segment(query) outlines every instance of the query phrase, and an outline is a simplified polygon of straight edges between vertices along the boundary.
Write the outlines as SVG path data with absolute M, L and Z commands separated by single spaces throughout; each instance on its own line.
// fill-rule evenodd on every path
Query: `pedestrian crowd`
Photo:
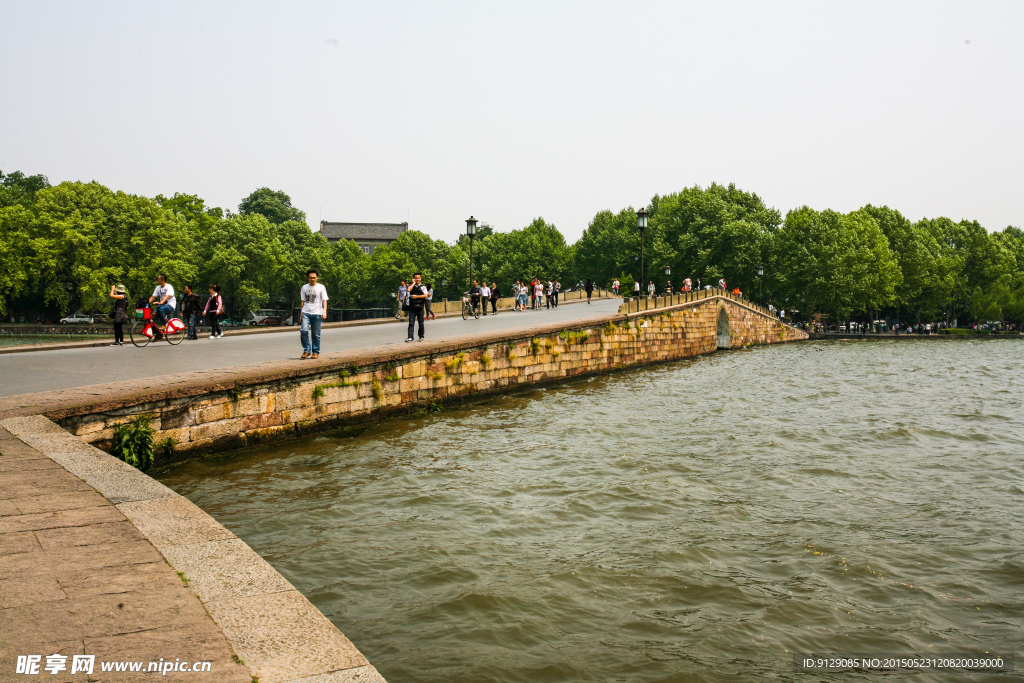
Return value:
M 181 302 L 181 313 L 187 328 L 186 339 L 197 340 L 197 326 L 204 316 L 211 328 L 210 340 L 223 337 L 219 322 L 220 317 L 224 314 L 223 300 L 220 294 L 220 286 L 216 284 L 209 284 L 209 296 L 204 306 L 200 296 L 193 291 L 192 285 L 184 285 L 185 293 Z M 156 335 L 158 339 L 165 330 L 168 319 L 173 315 L 178 303 L 175 289 L 167 280 L 166 274 L 159 274 L 157 278 L 157 284 L 148 300 L 156 328 Z M 112 346 L 124 346 L 124 325 L 135 312 L 129 313 L 129 295 L 124 284 L 111 285 L 109 296 L 113 301 L 113 311 L 111 316 L 114 332 L 114 341 Z
M 329 297 L 326 287 L 320 282 L 317 268 L 307 270 L 306 283 L 300 288 L 299 334 L 302 350 L 301 359 L 318 359 L 321 352 L 322 325 L 327 318 Z M 410 281 L 402 279 L 394 296 L 398 304 L 395 318 L 408 318 L 406 342 L 423 341 L 425 337 L 425 321 L 437 319 L 432 307 L 434 284 L 422 282 L 422 273 L 415 273 Z M 210 339 L 222 338 L 221 320 L 225 313 L 224 301 L 218 284 L 209 284 L 205 303 L 191 285 L 184 285 L 184 295 L 179 298 L 182 321 L 187 329 L 187 340 L 198 340 L 197 329 L 204 319 L 211 329 Z M 562 285 L 557 278 L 549 279 L 533 278 L 529 281 L 518 280 L 512 285 L 513 311 L 520 311 L 558 308 Z M 177 292 L 164 273 L 157 276 L 157 284 L 148 300 L 157 339 L 163 334 L 179 303 Z M 498 283 L 474 280 L 467 294 L 473 307 L 479 310 L 481 315 L 496 315 L 501 294 Z M 124 346 L 124 325 L 131 317 L 129 310 L 129 295 L 124 285 L 112 285 L 109 296 L 113 301 L 114 346 Z M 589 305 L 596 285 L 589 279 L 578 284 L 577 288 L 585 291 Z

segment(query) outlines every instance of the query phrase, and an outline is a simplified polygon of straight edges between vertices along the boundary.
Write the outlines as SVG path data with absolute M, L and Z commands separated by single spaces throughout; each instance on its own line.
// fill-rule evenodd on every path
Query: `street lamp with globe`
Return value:
M 644 292 L 644 235 L 648 225 L 649 212 L 645 209 L 642 209 L 636 212 L 637 218 L 637 227 L 640 233 L 641 251 L 641 265 L 640 272 L 641 292 Z

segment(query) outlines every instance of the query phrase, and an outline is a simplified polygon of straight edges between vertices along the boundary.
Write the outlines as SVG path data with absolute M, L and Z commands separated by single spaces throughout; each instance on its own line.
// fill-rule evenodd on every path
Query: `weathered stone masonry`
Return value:
M 250 374 L 231 383 L 196 383 L 163 397 L 143 396 L 102 405 L 67 407 L 46 414 L 70 432 L 102 448 L 108 447 L 115 426 L 142 414 L 151 415 L 156 441 L 173 440 L 172 460 L 184 459 L 195 454 L 241 448 L 349 425 L 371 423 L 390 415 L 420 410 L 435 402 L 457 401 L 572 377 L 713 353 L 724 337 L 731 348 L 806 339 L 806 333 L 789 327 L 751 307 L 722 296 L 704 297 L 667 308 L 580 321 L 566 327 L 550 325 L 517 332 L 476 335 L 433 344 L 401 347 L 396 351 L 337 354 L 315 365 L 291 364 L 288 371 Z

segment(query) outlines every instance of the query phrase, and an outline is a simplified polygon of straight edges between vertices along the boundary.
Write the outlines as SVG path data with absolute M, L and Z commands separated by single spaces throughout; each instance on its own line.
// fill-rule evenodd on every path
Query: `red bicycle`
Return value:
M 152 320 L 152 309 L 147 306 L 143 308 L 136 308 L 136 317 L 129 331 L 130 338 L 133 344 L 138 347 L 143 347 L 156 339 L 163 338 L 172 345 L 178 345 L 185 338 L 186 325 L 180 319 L 171 317 L 167 320 L 163 332 Z

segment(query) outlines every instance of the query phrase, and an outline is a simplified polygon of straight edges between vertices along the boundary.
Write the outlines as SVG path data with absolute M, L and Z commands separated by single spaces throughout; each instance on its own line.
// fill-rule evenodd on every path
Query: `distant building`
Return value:
M 322 220 L 320 224 L 320 233 L 331 243 L 344 239 L 353 240 L 367 255 L 372 254 L 377 247 L 395 242 L 401 234 L 409 229 L 407 222 L 395 224 L 385 223 L 360 223 L 330 222 Z

